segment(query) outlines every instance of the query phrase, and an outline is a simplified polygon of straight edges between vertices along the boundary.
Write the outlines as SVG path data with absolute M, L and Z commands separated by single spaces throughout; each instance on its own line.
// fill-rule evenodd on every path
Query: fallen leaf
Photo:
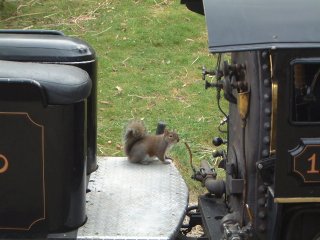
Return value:
M 198 117 L 198 122 L 203 121 L 206 119 L 202 116 L 199 118 Z
M 118 92 L 118 94 L 122 93 L 123 91 L 123 90 L 120 86 L 116 86 L 116 88 Z
M 117 143 L 116 149 L 118 150 L 122 150 L 123 149 L 122 145 L 118 144 Z

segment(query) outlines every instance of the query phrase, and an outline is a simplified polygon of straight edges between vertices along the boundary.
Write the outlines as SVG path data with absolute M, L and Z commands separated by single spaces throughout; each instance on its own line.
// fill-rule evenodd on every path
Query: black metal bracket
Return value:
M 256 166 L 260 174 L 262 179 L 265 184 L 270 185 L 273 183 L 274 171 L 275 162 L 276 158 L 275 157 L 271 157 L 269 158 L 268 158 L 257 161 Z

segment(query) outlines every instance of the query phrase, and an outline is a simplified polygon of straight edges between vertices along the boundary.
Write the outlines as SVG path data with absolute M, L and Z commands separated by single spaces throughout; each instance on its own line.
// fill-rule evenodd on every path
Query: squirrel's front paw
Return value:
M 165 164 L 171 164 L 173 162 L 172 159 L 166 159 L 162 162 Z

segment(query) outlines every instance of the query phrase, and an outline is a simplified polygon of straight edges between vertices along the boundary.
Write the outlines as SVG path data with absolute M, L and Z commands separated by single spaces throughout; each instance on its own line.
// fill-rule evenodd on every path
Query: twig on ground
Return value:
M 110 27 L 98 33 L 92 34 L 92 36 L 97 36 L 108 31 L 113 27 L 111 25 Z
M 37 13 L 32 13 L 26 14 L 15 16 L 10 17 L 2 21 L 4 21 L 5 22 L 19 18 L 28 16 L 39 15 L 44 14 L 44 12 L 39 12 Z
M 150 97 L 136 95 L 127 95 L 130 97 L 135 97 L 143 99 L 154 99 L 157 97 L 153 97 L 149 96 Z
M 29 25 L 31 26 L 24 27 L 23 30 L 32 29 L 33 27 L 33 25 Z
M 44 18 L 48 18 L 58 14 L 59 13 L 61 12 L 56 12 L 54 13 L 53 13 L 43 17 Z
M 130 57 L 127 57 L 126 59 L 122 61 L 123 66 L 124 65 L 126 61 L 130 59 Z
M 192 65 L 196 62 L 198 61 L 199 57 L 199 56 L 190 64 Z

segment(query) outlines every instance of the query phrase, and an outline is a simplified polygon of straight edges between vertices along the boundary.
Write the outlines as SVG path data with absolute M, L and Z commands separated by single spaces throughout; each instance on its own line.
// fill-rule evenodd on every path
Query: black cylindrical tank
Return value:
M 85 223 L 86 219 L 86 159 L 87 148 L 86 143 L 86 111 L 87 99 L 91 92 L 92 83 L 86 71 L 76 67 L 59 64 L 26 63 L 7 61 L 0 61 L 0 190 L 0 239 L 6 238 L 6 234 L 14 234 L 18 232 L 29 235 L 33 233 L 44 234 L 51 232 L 65 232 L 79 227 Z M 22 235 L 27 239 L 32 237 Z M 10 235 L 10 239 L 15 237 Z
M 97 79 L 96 75 L 97 69 L 97 62 L 94 50 L 85 42 L 78 39 L 65 36 L 62 32 L 47 30 L 0 30 L 0 60 L 27 62 L 35 62 L 71 65 L 76 66 L 88 72 L 92 81 L 92 88 L 91 93 L 88 99 L 87 108 L 87 174 L 91 173 L 97 169 L 96 151 L 97 147 L 97 106 Z

